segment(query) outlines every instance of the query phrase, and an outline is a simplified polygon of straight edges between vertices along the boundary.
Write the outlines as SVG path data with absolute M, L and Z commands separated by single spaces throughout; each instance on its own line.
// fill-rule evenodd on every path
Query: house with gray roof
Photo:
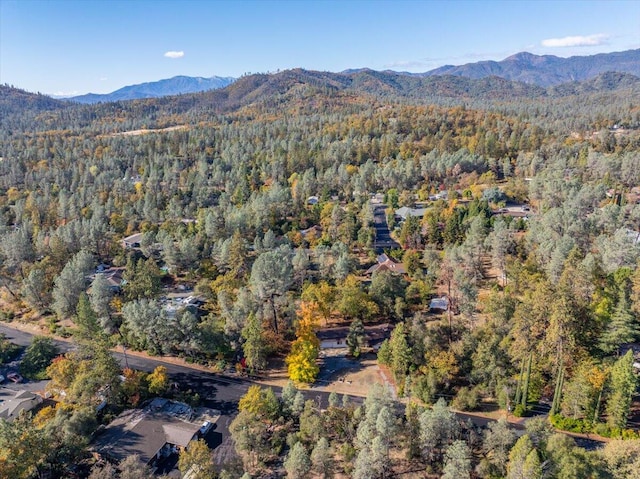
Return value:
M 403 221 L 410 217 L 415 217 L 422 218 L 426 212 L 426 208 L 410 208 L 405 206 L 400 208 L 395 211 L 395 216 L 399 218 L 399 219 Z
M 123 248 L 127 249 L 140 248 L 143 236 L 143 233 L 136 233 L 122 239 L 122 244 Z
M 153 467 L 159 459 L 186 448 L 191 441 L 199 437 L 203 425 L 202 421 L 196 421 L 194 411 L 188 405 L 181 403 L 161 398 L 155 398 L 145 408 L 125 411 L 108 425 L 104 429 L 94 440 L 93 448 L 100 456 L 113 461 L 120 461 L 132 455 L 138 455 L 140 461 Z
M 10 421 L 14 419 L 23 411 L 27 412 L 34 409 L 43 402 L 42 397 L 29 391 L 16 391 L 6 388 L 0 388 L 0 418 Z

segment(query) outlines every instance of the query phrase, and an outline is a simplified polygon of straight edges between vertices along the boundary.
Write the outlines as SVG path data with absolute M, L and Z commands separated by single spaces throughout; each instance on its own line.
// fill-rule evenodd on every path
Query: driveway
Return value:
M 385 249 L 393 249 L 400 248 L 400 245 L 391 237 L 386 218 L 385 211 L 388 205 L 382 204 L 373 205 L 375 235 L 374 248 L 377 253 L 383 253 Z

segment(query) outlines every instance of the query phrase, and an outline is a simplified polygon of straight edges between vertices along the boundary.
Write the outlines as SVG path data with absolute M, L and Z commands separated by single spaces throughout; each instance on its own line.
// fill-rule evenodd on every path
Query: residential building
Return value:
M 405 266 L 401 263 L 397 262 L 385 254 L 383 253 L 377 257 L 377 263 L 369 268 L 365 273 L 367 275 L 371 275 L 376 272 L 380 271 L 387 270 L 394 274 L 402 275 L 406 274 Z
M 127 237 L 122 240 L 122 245 L 124 249 L 140 248 L 142 239 L 143 237 L 143 233 L 136 233 Z
M 329 349 L 340 349 L 348 347 L 346 341 L 350 328 L 349 326 L 342 326 L 340 327 L 324 328 L 316 332 L 316 335 L 320 341 L 320 348 L 324 350 Z M 377 351 L 380 345 L 385 339 L 389 338 L 393 329 L 392 325 L 387 323 L 377 325 L 365 326 L 365 346 Z
M 43 402 L 42 397 L 37 394 L 27 391 L 16 391 L 6 388 L 0 388 L 0 418 L 10 421 L 14 419 L 23 411 L 27 412 L 34 409 Z
M 395 211 L 395 216 L 399 218 L 402 222 L 403 221 L 410 217 L 415 217 L 422 218 L 426 212 L 426 208 L 417 208 L 401 207 Z
M 100 456 L 113 461 L 120 461 L 129 456 L 138 455 L 140 461 L 153 467 L 159 459 L 178 452 L 187 447 L 190 442 L 197 439 L 210 429 L 203 427 L 205 422 L 209 424 L 214 421 L 209 415 L 202 419 L 196 419 L 194 410 L 186 404 L 162 398 L 155 398 L 143 409 L 129 410 L 124 412 L 108 425 L 94 440 L 93 448 Z

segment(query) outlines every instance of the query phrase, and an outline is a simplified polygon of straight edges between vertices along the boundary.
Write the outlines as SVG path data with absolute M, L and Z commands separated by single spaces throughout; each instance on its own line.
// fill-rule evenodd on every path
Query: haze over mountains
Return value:
M 551 87 L 571 82 L 580 82 L 592 79 L 606 72 L 614 72 L 640 76 L 640 49 L 626 51 L 565 58 L 549 55 L 540 56 L 525 52 L 513 55 L 501 61 L 482 61 L 458 66 L 446 65 L 424 73 L 397 72 L 389 70 L 382 72 L 366 69 L 350 69 L 337 74 L 326 72 L 327 76 L 341 75 L 352 79 L 358 84 L 358 75 L 365 72 L 378 78 L 387 80 L 401 76 L 417 78 L 440 77 L 461 77 L 478 80 L 495 77 L 531 85 L 534 92 L 536 87 Z M 67 99 L 79 103 L 89 104 L 104 102 L 163 97 L 172 95 L 194 93 L 224 88 L 237 80 L 232 77 L 222 77 L 214 76 L 209 78 L 180 76 L 168 79 L 127 86 L 108 94 L 87 94 Z M 407 83 L 416 87 L 415 83 L 403 79 L 394 88 L 400 86 L 404 91 Z M 432 81 L 429 85 L 435 85 L 442 82 Z M 452 82 L 460 86 L 466 82 Z M 521 86 L 516 90 L 528 90 Z M 567 91 L 560 88 L 557 92 Z
M 602 73 L 612 71 L 640 76 L 640 49 L 619 52 L 606 53 L 587 56 L 576 56 L 565 58 L 549 55 L 540 56 L 525 52 L 518 53 L 498 62 L 494 61 L 484 61 L 457 66 L 447 65 L 416 76 L 452 75 L 473 78 L 484 78 L 488 76 L 497 76 L 507 79 L 547 87 L 573 81 L 582 81 L 590 79 Z
M 374 98 L 384 101 L 396 101 L 424 104 L 482 106 L 484 101 L 492 104 L 513 105 L 528 102 L 539 105 L 546 102 L 568 101 L 582 105 L 608 104 L 614 98 L 631 100 L 640 96 L 640 78 L 627 73 L 607 72 L 581 82 L 570 82 L 547 88 L 504 79 L 494 76 L 476 79 L 450 75 L 423 77 L 410 76 L 397 73 L 363 70 L 350 73 L 333 73 L 295 69 L 272 74 L 257 74 L 244 76 L 223 88 L 187 94 L 140 99 L 135 104 L 119 103 L 121 107 L 133 111 L 179 114 L 195 111 L 217 114 L 236 111 L 251 105 L 273 106 L 298 103 L 314 109 L 328 98 L 348 103 L 352 101 L 370 101 Z M 29 113 L 35 115 L 43 111 L 82 110 L 80 118 L 93 119 L 94 110 L 86 108 L 98 104 L 86 105 L 51 98 L 45 95 L 29 93 L 12 87 L 0 85 L 0 128 L 5 120 L 15 116 L 24 118 Z
M 177 76 L 173 78 L 127 86 L 107 94 L 95 94 L 91 93 L 70 98 L 74 102 L 91 104 L 92 103 L 151 98 L 180 94 L 193 93 L 215 89 L 222 88 L 232 83 L 235 79 L 231 77 L 222 77 L 214 76 L 209 78 L 199 77 Z

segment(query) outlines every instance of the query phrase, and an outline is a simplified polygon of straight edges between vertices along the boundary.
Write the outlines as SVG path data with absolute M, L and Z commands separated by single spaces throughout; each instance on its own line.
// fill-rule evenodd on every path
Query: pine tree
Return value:
M 531 469 L 534 464 L 532 465 L 533 459 L 529 459 L 529 455 L 533 452 L 537 454 L 535 450 L 529 434 L 525 434 L 524 436 L 520 437 L 511 450 L 509 456 L 509 462 L 507 468 L 507 479 L 534 479 L 526 474 L 526 471 Z
M 364 343 L 365 339 L 365 331 L 364 326 L 361 320 L 357 319 L 351 323 L 348 334 L 346 340 L 350 355 L 356 358 L 360 356 L 362 347 Z
M 442 479 L 459 479 L 470 478 L 471 468 L 471 453 L 469 448 L 465 442 L 460 440 L 456 440 L 447 449 L 445 455 L 445 459 Z
M 396 379 L 397 380 L 404 379 L 410 365 L 411 359 L 411 351 L 406 338 L 404 323 L 399 323 L 392 332 L 389 343 L 389 347 L 391 351 L 390 365 Z
M 506 419 L 502 418 L 497 421 L 490 423 L 485 433 L 483 444 L 483 450 L 490 459 L 490 462 L 495 465 L 500 473 L 503 474 L 506 472 L 506 468 L 509 458 L 509 452 L 516 440 L 516 434 L 510 427 Z
M 304 446 L 301 442 L 297 442 L 292 448 L 284 463 L 284 467 L 287 472 L 287 477 L 294 479 L 303 479 L 308 476 L 308 474 L 311 469 L 311 462 Z
M 78 339 L 85 341 L 90 341 L 105 340 L 105 333 L 101 326 L 91 305 L 86 292 L 80 293 L 76 309 L 75 321 L 77 328 L 74 333 Z
M 241 334 L 244 339 L 243 347 L 243 351 L 247 367 L 252 373 L 264 370 L 267 365 L 266 353 L 268 346 L 264 338 L 262 324 L 255 314 L 252 311 L 247 319 L 245 326 L 242 330 Z
M 606 405 L 606 409 L 608 417 L 608 422 L 611 427 L 623 428 L 626 427 L 632 398 L 636 388 L 638 380 L 634 370 L 633 363 L 634 362 L 633 351 L 629 350 L 624 356 L 616 361 L 611 370 L 611 375 L 610 386 L 611 392 Z
M 297 391 L 296 387 L 292 381 L 288 381 L 282 390 L 281 399 L 283 412 L 286 414 L 292 414 L 293 406 Z
M 618 350 L 619 346 L 624 343 L 632 342 L 637 335 L 638 331 L 637 325 L 634 317 L 629 307 L 626 292 L 621 287 L 618 300 L 610 321 L 602 335 L 600 341 L 600 347 L 605 353 L 610 354 Z
M 322 437 L 315 446 L 311 454 L 311 460 L 314 472 L 324 479 L 328 479 L 333 477 L 334 465 L 333 453 L 332 452 L 327 439 Z

